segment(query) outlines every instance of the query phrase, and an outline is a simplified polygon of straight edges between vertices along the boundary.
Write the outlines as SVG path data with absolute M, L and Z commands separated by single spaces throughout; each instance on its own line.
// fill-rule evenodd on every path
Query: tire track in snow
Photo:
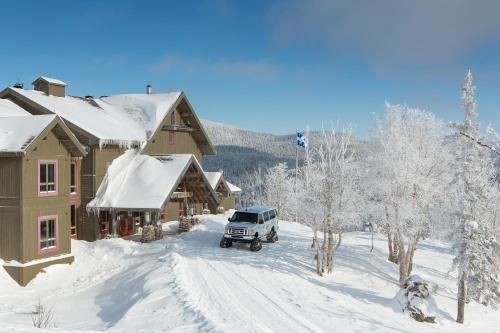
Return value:
M 198 251 L 197 258 L 184 258 L 183 263 L 185 275 L 190 277 L 190 281 L 182 281 L 188 284 L 182 287 L 191 298 L 191 303 L 193 307 L 204 313 L 203 316 L 208 319 L 223 330 L 234 329 L 251 332 L 274 331 L 294 331 L 298 329 L 302 331 L 318 332 L 323 331 L 305 319 L 290 306 L 286 306 L 286 302 L 279 303 L 266 294 L 270 292 L 268 288 L 259 289 L 245 277 L 237 272 L 225 262 L 226 258 L 221 257 L 217 253 L 221 249 L 205 245 L 213 242 L 197 242 Z M 209 252 L 216 262 L 205 257 Z M 260 288 L 265 284 L 260 283 Z M 262 280 L 256 278 L 256 282 Z
M 212 252 L 214 256 L 221 262 L 222 266 L 223 266 L 229 269 L 226 270 L 231 272 L 241 280 L 245 282 L 249 286 L 275 306 L 280 312 L 284 314 L 290 319 L 306 330 L 313 332 L 322 332 L 322 329 L 318 327 L 309 321 L 303 318 L 301 314 L 294 311 L 293 307 L 289 306 L 287 301 L 280 304 L 276 301 L 267 295 L 274 293 L 268 288 L 266 283 L 262 279 L 260 274 L 256 274 L 257 278 L 260 282 L 259 286 L 262 290 L 255 287 L 255 283 L 252 283 L 246 278 L 241 274 L 231 269 L 230 270 L 228 265 L 217 254 L 218 251 L 213 250 Z M 291 315 L 292 312 L 295 315 Z

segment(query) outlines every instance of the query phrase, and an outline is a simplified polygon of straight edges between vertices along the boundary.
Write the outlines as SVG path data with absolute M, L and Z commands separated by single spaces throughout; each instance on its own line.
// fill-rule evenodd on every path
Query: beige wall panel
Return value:
M 169 144 L 169 131 L 159 130 L 151 139 L 144 150 L 145 154 L 153 155 L 174 154 L 194 154 L 201 165 L 202 162 L 202 156 L 201 152 L 192 136 L 190 132 L 175 132 L 175 144 Z M 171 115 L 168 115 L 164 120 L 160 127 L 173 124 L 173 119 Z M 177 110 L 175 110 L 175 124 L 180 125 L 184 125 Z
M 21 202 L 20 198 L 21 190 L 21 165 L 22 157 L 2 157 L 0 160 L 0 258 L 7 260 L 20 260 L 21 248 L 21 226 L 20 228 Z
M 70 170 L 71 156 L 51 131 L 44 139 L 40 141 L 35 150 L 34 150 L 23 159 L 22 172 L 22 176 L 23 180 L 22 185 L 23 190 L 22 207 L 22 248 L 20 261 L 25 262 L 33 260 L 71 252 L 70 233 Z M 43 254 L 38 253 L 39 242 L 38 237 L 38 216 L 58 215 L 57 228 L 57 251 Z M 51 196 L 38 196 L 38 160 L 57 160 L 57 174 L 56 178 L 57 190 L 57 195 Z

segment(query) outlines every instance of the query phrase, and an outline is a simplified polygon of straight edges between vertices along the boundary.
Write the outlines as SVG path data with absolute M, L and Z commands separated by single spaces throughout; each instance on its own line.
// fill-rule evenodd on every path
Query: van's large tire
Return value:
M 223 248 L 228 248 L 232 246 L 232 241 L 225 238 L 222 238 L 220 242 L 220 247 Z
M 275 243 L 274 242 L 278 241 L 278 237 L 277 233 L 274 228 L 269 232 L 269 234 L 267 236 L 267 241 L 271 243 Z
M 250 250 L 254 252 L 259 251 L 262 249 L 262 244 L 259 238 L 255 238 L 250 244 Z

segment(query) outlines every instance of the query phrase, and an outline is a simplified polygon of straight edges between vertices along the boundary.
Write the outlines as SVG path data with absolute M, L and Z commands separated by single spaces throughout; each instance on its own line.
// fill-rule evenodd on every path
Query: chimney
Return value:
M 152 93 L 152 87 L 149 83 L 146 87 L 146 92 L 148 95 Z
M 66 97 L 65 91 L 66 83 L 60 80 L 47 77 L 41 76 L 32 82 L 35 90 L 44 92 L 45 94 L 60 97 Z
M 13 85 L 14 88 L 23 89 L 24 86 L 23 83 L 18 82 Z

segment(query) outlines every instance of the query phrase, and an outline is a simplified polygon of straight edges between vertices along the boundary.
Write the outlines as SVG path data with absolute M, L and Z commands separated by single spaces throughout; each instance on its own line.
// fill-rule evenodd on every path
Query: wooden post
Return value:
M 111 233 L 113 237 L 117 237 L 117 221 L 116 214 L 115 210 L 111 210 Z

